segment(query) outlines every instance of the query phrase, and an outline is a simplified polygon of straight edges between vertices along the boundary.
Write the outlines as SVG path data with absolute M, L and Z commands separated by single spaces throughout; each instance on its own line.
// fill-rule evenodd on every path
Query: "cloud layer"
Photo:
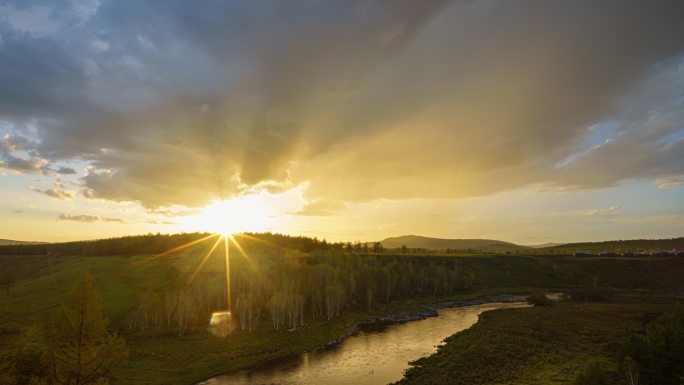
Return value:
M 90 165 L 81 177 L 85 197 L 121 201 L 137 201 L 149 208 L 177 205 L 198 206 L 247 191 L 283 189 L 306 183 L 312 203 L 302 214 L 331 214 L 342 202 L 386 198 L 445 198 L 475 196 L 531 185 L 563 190 L 599 188 L 632 179 L 649 179 L 666 187 L 684 176 L 684 26 L 682 1 L 512 1 L 499 0 L 451 1 L 237 2 L 201 6 L 181 1 L 159 3 L 130 0 L 104 3 L 89 1 L 58 9 L 47 4 L 18 2 L 0 7 L 0 132 L 3 136 L 0 167 L 26 173 L 72 174 L 73 168 L 53 165 L 76 160 Z
M 126 222 L 120 218 L 115 218 L 101 217 L 93 215 L 89 215 L 83 214 L 79 215 L 63 214 L 59 214 L 61 215 L 57 218 L 61 221 L 73 221 L 90 223 L 99 222 L 105 222 L 122 223 Z

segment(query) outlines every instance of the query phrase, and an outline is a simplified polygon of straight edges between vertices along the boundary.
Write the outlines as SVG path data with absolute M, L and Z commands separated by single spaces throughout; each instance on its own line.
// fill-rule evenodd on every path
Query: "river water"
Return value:
M 486 311 L 507 308 L 515 308 L 529 306 L 525 303 L 492 303 L 455 308 L 439 309 L 439 316 L 400 324 L 395 324 L 378 331 L 364 331 L 348 338 L 334 348 L 304 353 L 293 359 L 266 367 L 235 372 L 219 376 L 200 383 L 202 385 L 275 385 L 309 384 L 328 385 L 383 385 L 398 381 L 409 366 L 409 362 L 434 353 L 445 338 L 470 327 L 477 322 L 479 314 Z

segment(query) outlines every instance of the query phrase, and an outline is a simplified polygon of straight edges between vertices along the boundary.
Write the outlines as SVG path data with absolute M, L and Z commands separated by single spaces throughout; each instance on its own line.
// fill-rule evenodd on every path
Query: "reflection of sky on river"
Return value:
M 379 384 L 387 384 L 401 379 L 403 373 L 409 366 L 409 362 L 434 352 L 443 339 L 474 324 L 482 312 L 495 309 L 521 307 L 525 304 L 489 304 L 440 310 L 440 317 L 434 317 L 419 321 L 391 326 L 381 332 L 364 332 L 349 338 L 333 349 L 302 354 L 297 358 L 268 368 L 251 371 L 242 371 L 229 375 L 220 376 L 203 383 L 205 385 L 234 385 L 279 384 L 283 385 L 300 384 L 339 385 L 356 384 L 362 385 Z

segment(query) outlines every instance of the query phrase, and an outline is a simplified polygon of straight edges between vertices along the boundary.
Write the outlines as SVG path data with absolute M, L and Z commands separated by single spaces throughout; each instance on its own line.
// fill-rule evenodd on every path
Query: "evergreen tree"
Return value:
M 109 334 L 106 328 L 107 322 L 103 316 L 100 300 L 91 275 L 87 273 L 80 277 L 62 306 L 56 318 L 51 337 L 49 350 L 51 378 L 52 383 L 63 385 L 70 385 L 107 384 L 112 375 L 112 370 L 126 359 L 128 353 L 123 339 L 115 334 Z

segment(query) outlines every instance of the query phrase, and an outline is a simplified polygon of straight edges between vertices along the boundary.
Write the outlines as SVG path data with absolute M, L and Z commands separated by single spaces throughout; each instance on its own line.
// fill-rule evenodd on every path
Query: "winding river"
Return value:
M 525 303 L 490 303 L 479 305 L 441 309 L 438 316 L 416 321 L 391 325 L 379 331 L 363 331 L 346 339 L 334 348 L 312 352 L 303 353 L 295 358 L 266 367 L 239 371 L 219 376 L 200 383 L 202 385 L 269 385 L 280 384 L 284 385 L 299 384 L 342 385 L 354 384 L 365 385 L 383 385 L 400 380 L 410 361 L 432 354 L 446 337 L 468 328 L 477 322 L 479 314 L 486 311 L 507 308 L 515 308 L 529 306 Z

